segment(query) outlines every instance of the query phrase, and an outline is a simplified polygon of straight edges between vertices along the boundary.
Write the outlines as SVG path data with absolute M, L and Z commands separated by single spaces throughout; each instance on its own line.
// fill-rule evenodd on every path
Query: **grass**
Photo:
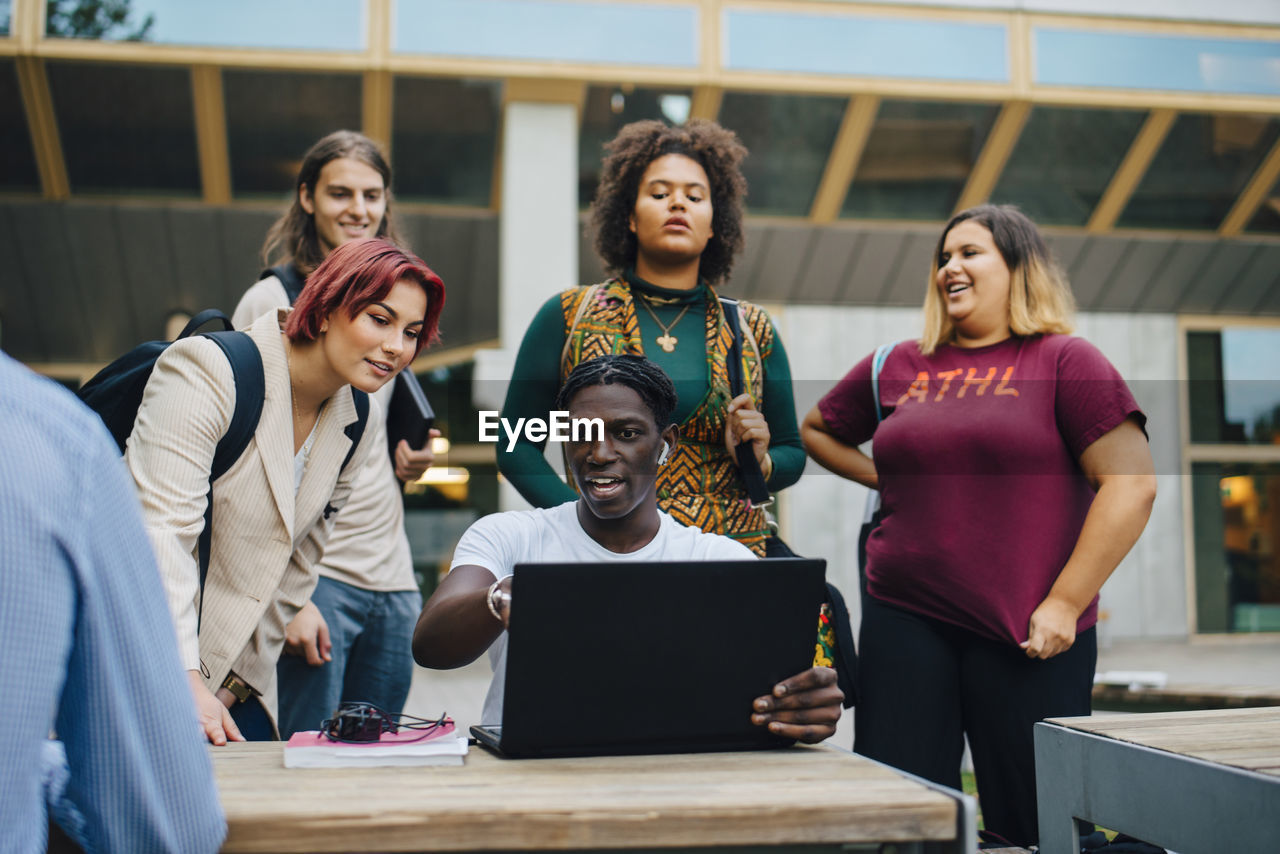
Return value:
M 962 779 L 962 789 L 963 793 L 974 797 L 977 804 L 977 825 L 978 829 L 984 829 L 981 808 L 981 804 L 978 800 L 978 795 L 974 773 L 967 771 L 962 771 L 961 775 Z M 1109 841 L 1114 839 L 1116 835 L 1116 831 L 1111 830 L 1100 827 L 1095 828 L 1103 831 Z

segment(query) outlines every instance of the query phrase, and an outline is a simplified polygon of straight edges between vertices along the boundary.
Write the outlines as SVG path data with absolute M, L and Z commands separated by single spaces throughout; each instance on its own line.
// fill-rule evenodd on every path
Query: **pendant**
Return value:
M 678 343 L 678 339 L 666 332 L 664 335 L 657 337 L 656 341 L 665 353 L 672 353 Z

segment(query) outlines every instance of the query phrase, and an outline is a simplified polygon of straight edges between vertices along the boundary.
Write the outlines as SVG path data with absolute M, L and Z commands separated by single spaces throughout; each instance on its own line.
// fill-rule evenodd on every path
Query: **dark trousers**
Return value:
M 1033 724 L 1047 717 L 1088 715 L 1096 660 L 1096 632 L 1092 628 L 1078 635 L 1071 649 L 1048 660 L 1029 659 L 1017 645 L 993 641 L 961 628 L 895 608 L 867 595 L 862 598 L 858 682 L 859 702 L 855 711 L 855 752 L 958 790 L 964 737 L 968 736 L 985 828 L 1024 848 L 1038 840 L 1033 740 Z
M 252 696 L 245 701 L 233 704 L 230 709 L 231 716 L 242 734 L 247 741 L 270 741 L 277 740 L 270 718 L 258 697 Z

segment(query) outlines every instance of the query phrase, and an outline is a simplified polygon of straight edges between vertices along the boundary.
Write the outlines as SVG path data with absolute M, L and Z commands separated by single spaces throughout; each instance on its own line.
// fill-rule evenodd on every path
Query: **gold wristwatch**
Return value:
M 233 672 L 229 672 L 221 686 L 231 692 L 236 698 L 237 702 L 243 703 L 255 694 L 254 690 L 237 675 Z

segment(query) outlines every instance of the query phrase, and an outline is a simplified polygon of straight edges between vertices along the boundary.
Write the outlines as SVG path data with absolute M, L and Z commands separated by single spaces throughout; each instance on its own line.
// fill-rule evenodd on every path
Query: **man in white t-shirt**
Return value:
M 657 508 L 655 474 L 678 439 L 678 430 L 669 420 L 677 399 L 670 379 L 652 362 L 637 356 L 606 356 L 582 363 L 568 376 L 557 401 L 557 409 L 568 410 L 571 418 L 601 419 L 605 435 L 591 441 L 568 442 L 567 460 L 581 499 L 552 508 L 501 513 L 484 517 L 470 527 L 457 546 L 450 571 L 424 607 L 413 638 L 414 658 L 420 665 L 441 670 L 463 666 L 488 649 L 494 672 L 482 714 L 482 723 L 501 724 L 506 657 L 506 627 L 511 607 L 511 573 L 516 563 L 743 559 L 753 556 L 751 551 L 731 539 L 683 526 Z M 815 667 L 780 682 L 770 694 L 753 700 L 753 721 L 779 735 L 812 743 L 834 734 L 843 698 L 831 668 Z

